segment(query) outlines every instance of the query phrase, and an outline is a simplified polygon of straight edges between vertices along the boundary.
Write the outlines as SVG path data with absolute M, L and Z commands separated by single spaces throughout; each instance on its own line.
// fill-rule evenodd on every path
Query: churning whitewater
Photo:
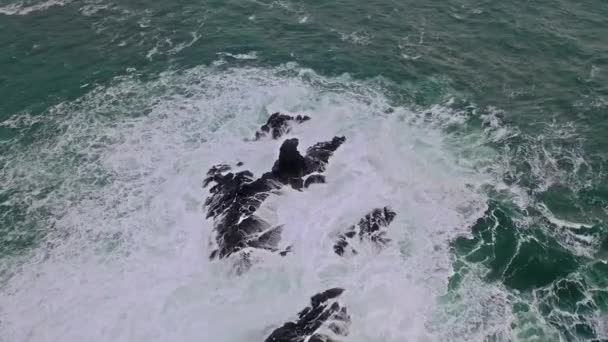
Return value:
M 47 213 L 44 223 L 53 228 L 41 245 L 26 257 L 9 260 L 14 264 L 5 286 L 7 295 L 0 299 L 3 341 L 237 341 L 299 341 L 314 335 L 315 341 L 330 337 L 352 341 L 414 341 L 473 340 L 472 336 L 508 330 L 507 323 L 489 312 L 508 315 L 503 306 L 506 294 L 497 288 L 480 289 L 473 301 L 465 293 L 454 303 L 443 300 L 452 270 L 449 244 L 455 237 L 468 234 L 471 226 L 488 208 L 480 187 L 491 179 L 469 168 L 446 147 L 443 126 L 447 120 L 438 107 L 424 114 L 391 105 L 378 83 L 354 81 L 348 77 L 326 78 L 292 64 L 274 69 L 230 68 L 219 65 L 163 74 L 157 81 L 142 82 L 126 76 L 77 100 L 54 107 L 43 119 L 63 133 L 48 141 L 30 144 L 26 158 L 7 160 L 6 185 L 31 188 L 53 183 L 58 189 L 43 200 L 28 192 L 16 193 L 14 200 L 32 204 L 32 216 Z M 218 244 L 231 242 L 217 237 L 223 223 L 208 212 L 212 186 L 202 187 L 209 169 L 218 164 L 232 165 L 207 182 L 221 182 L 227 173 L 248 170 L 252 178 L 275 172 L 282 149 L 296 140 L 299 158 L 321 156 L 305 148 L 344 136 L 316 169 L 288 177 L 268 176 L 273 189 L 254 205 L 256 243 L 238 242 L 218 253 Z M 309 117 L 283 125 L 277 134 L 256 134 L 274 112 Z M 465 320 L 444 320 L 448 306 L 469 305 Z M 280 226 L 280 238 L 259 239 L 262 230 Z M 312 172 L 320 176 L 305 187 L 293 179 Z M 300 324 L 305 335 L 288 335 Z M 132 116 L 116 116 L 128 111 Z
M 605 0 L 572 1 L 378 0 L 303 1 L 289 0 L 218 1 L 0 0 L 0 342 L 174 342 L 554 342 L 608 342 L 608 7 Z

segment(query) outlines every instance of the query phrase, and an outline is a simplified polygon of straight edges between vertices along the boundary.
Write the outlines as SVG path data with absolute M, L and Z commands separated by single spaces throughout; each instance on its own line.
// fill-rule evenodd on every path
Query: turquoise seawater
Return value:
M 394 284 L 354 291 L 352 341 L 608 341 L 608 2 L 602 0 L 576 1 L 386 0 L 340 0 L 334 1 L 256 0 L 222 1 L 0 0 L 0 341 L 262 341 L 269 325 L 289 319 L 320 284 L 358 283 L 354 274 L 367 266 L 364 279 L 391 280 Z M 262 156 L 254 167 L 271 162 L 277 146 L 257 149 L 243 143 L 273 110 L 312 114 L 316 132 L 353 134 L 356 149 L 338 167 L 355 171 L 369 159 L 357 159 L 356 150 L 368 150 L 372 166 L 393 170 L 381 184 L 343 181 L 335 193 L 394 199 L 400 206 L 394 264 L 325 265 L 312 271 L 300 260 L 243 279 L 223 274 L 221 265 L 207 263 L 201 181 L 210 164 Z M 356 221 L 359 214 L 339 200 L 321 206 L 343 213 L 325 217 L 328 226 Z M 248 312 L 260 298 L 277 316 Z M 295 218 L 320 226 L 312 214 Z M 367 145 L 355 137 L 379 134 Z M 356 178 L 377 169 L 371 167 L 349 177 Z M 286 298 L 294 298 L 294 304 L 280 304 Z M 361 198 L 353 206 L 366 207 Z M 288 202 L 300 210 L 305 204 Z M 313 273 L 317 280 L 304 280 Z

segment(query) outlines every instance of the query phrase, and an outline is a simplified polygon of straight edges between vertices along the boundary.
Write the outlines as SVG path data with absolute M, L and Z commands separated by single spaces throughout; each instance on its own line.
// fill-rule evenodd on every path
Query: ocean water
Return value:
M 342 287 L 352 321 L 345 342 L 450 341 L 608 341 L 608 19 L 607 1 L 442 1 L 340 0 L 331 2 L 263 0 L 217 1 L 0 0 L 0 341 L 261 341 L 305 306 L 312 295 L 331 287 Z M 295 127 L 284 138 L 298 137 L 303 147 L 343 134 L 348 139 L 328 163 L 327 182 L 303 192 L 286 189 L 264 202 L 259 215 L 284 227 L 282 242 L 293 247 L 285 258 L 272 253 L 258 253 L 250 270 L 237 275 L 230 260 L 209 261 L 212 220 L 205 220 L 203 178 L 212 164 L 241 162 L 258 176 L 274 163 L 282 140 L 250 141 L 257 129 L 275 112 L 310 115 L 311 120 Z M 374 208 L 389 204 L 398 215 L 387 231 L 392 242 L 381 251 L 361 243 L 358 254 L 342 259 L 331 250 L 337 234 Z

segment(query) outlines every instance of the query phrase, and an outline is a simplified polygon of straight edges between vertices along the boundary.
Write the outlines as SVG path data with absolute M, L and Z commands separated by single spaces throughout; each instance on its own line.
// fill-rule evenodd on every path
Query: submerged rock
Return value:
M 314 177 L 318 182 L 321 178 L 317 174 L 323 172 L 331 156 L 346 139 L 343 137 L 334 137 L 331 141 L 318 143 L 308 149 L 304 157 L 298 150 L 298 139 L 289 139 L 284 141 L 280 149 L 279 157 L 270 171 L 257 178 L 249 171 L 230 172 L 230 166 L 223 164 L 214 166 L 208 171 L 207 176 L 203 183 L 204 187 L 214 183 L 210 190 L 211 195 L 207 198 L 204 204 L 207 209 L 207 218 L 214 218 L 215 241 L 219 247 L 211 253 L 210 258 L 224 258 L 247 247 L 276 251 L 281 238 L 282 227 L 272 225 L 254 214 L 266 198 L 283 186 L 289 185 L 298 190 L 302 189 L 305 185 L 303 177 L 315 173 Z
M 279 138 L 290 131 L 292 123 L 296 123 L 300 124 L 311 119 L 307 116 L 298 115 L 294 117 L 276 112 L 271 115 L 268 120 L 266 124 L 262 125 L 255 135 L 255 140 L 258 140 L 263 137 L 269 135 L 274 139 L 278 139 Z
M 265 342 L 329 342 L 336 341 L 335 336 L 346 336 L 348 333 L 348 328 L 350 324 L 350 318 L 346 308 L 341 305 L 336 299 L 345 291 L 340 288 L 333 288 L 315 295 L 311 299 L 311 304 L 299 313 L 297 320 L 285 323 L 284 325 L 274 330 L 265 340 Z
M 349 242 L 352 239 L 356 236 L 358 236 L 360 241 L 369 240 L 381 246 L 386 244 L 391 240 L 385 237 L 386 233 L 386 229 L 397 215 L 393 210 L 388 207 L 383 208 L 377 208 L 363 217 L 357 225 L 353 225 L 344 233 L 340 235 L 334 246 L 335 253 L 341 256 L 348 250 Z M 354 254 L 358 253 L 355 249 L 351 247 L 350 251 Z

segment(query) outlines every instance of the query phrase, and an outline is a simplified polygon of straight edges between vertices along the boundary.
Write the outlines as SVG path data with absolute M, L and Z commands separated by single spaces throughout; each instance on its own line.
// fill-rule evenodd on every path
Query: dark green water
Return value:
M 453 273 L 441 300 L 454 304 L 478 282 L 505 294 L 503 305 L 510 312 L 503 329 L 491 329 L 482 316 L 478 323 L 461 322 L 469 327 L 451 336 L 449 340 L 470 340 L 501 341 L 607 341 L 608 331 L 608 1 L 415 1 L 224 1 L 74 1 L 56 4 L 31 1 L 0 0 L 0 257 L 0 282 L 7 287 L 15 273 L 28 271 L 21 263 L 34 251 L 61 243 L 54 217 L 68 214 L 71 206 L 92 197 L 87 192 L 116 178 L 96 162 L 98 155 L 79 150 L 83 143 L 93 151 L 125 137 L 112 136 L 96 139 L 99 127 L 110 127 L 117 121 L 146 117 L 153 106 L 174 95 L 196 97 L 187 74 L 198 68 L 213 68 L 228 74 L 230 69 L 257 68 L 289 77 L 296 71 L 280 71 L 286 64 L 312 70 L 323 79 L 347 78 L 379 89 L 391 106 L 407 108 L 441 129 L 456 161 L 494 179 L 481 188 L 489 206 L 466 235 L 452 239 L 449 244 Z M 468 317 L 459 314 L 467 308 L 454 305 L 445 310 L 446 320 L 454 325 Z M 461 120 L 447 124 L 431 115 L 437 107 Z M 13 323 L 0 338 L 21 336 Z

